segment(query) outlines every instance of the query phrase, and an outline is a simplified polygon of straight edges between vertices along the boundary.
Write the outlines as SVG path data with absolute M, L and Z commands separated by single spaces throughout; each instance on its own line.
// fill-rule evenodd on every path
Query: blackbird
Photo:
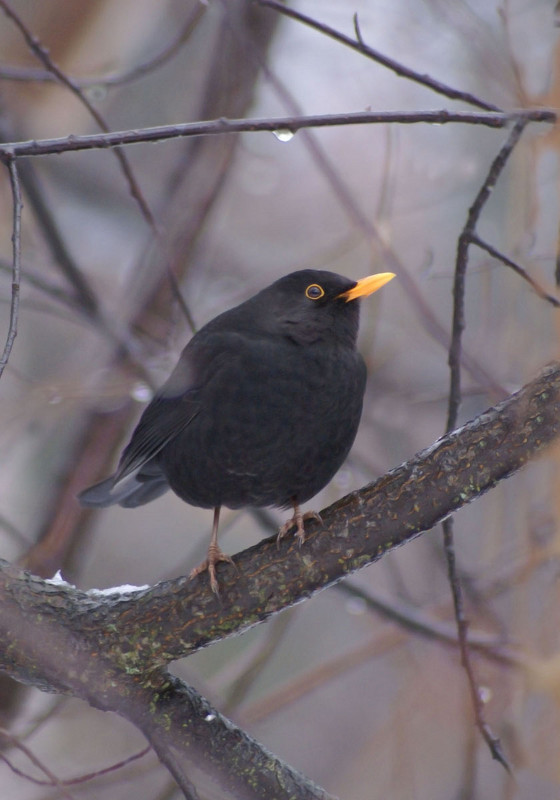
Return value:
M 245 302 L 213 319 L 195 334 L 184 349 L 172 374 L 143 412 L 113 476 L 79 493 L 82 506 L 103 507 L 115 504 L 128 508 L 147 504 L 171 488 L 181 499 L 194 506 L 214 509 L 213 530 L 206 560 L 192 571 L 191 576 L 208 570 L 212 589 L 217 594 L 216 564 L 233 560 L 222 552 L 217 541 L 220 507 L 271 506 L 294 509 L 292 518 L 279 529 L 280 538 L 294 526 L 300 544 L 305 539 L 304 520 L 315 513 L 301 514 L 300 505 L 322 489 L 339 469 L 353 444 L 361 415 L 366 378 L 366 367 L 356 348 L 359 317 L 359 299 L 376 291 L 395 276 L 391 273 L 380 273 L 356 281 L 327 271 L 303 270 L 286 275 Z

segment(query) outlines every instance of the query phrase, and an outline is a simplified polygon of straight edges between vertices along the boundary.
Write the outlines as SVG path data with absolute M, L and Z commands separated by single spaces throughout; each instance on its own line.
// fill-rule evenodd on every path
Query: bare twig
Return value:
M 75 800 L 74 795 L 70 793 L 60 780 L 56 777 L 48 767 L 40 761 L 34 753 L 22 742 L 8 731 L 0 728 L 0 739 L 5 743 L 22 751 L 32 763 L 48 777 L 48 785 L 58 788 L 62 795 L 70 800 Z M 28 776 L 14 767 L 4 754 L 0 753 L 0 756 L 16 774 L 23 776 L 34 782 L 33 779 Z
M 81 88 L 60 69 L 51 58 L 48 51 L 37 38 L 33 36 L 23 21 L 5 0 L 0 0 L 0 7 L 19 29 L 30 49 L 33 53 L 55 77 L 61 84 L 70 90 L 78 100 L 88 111 L 102 131 L 109 133 L 110 129 L 102 114 L 94 107 Z M 117 146 L 113 150 L 128 184 L 131 195 L 136 201 L 144 218 L 152 230 L 157 241 L 162 245 L 160 233 L 154 216 L 135 177 L 127 155 L 121 147 Z M 166 256 L 167 275 L 172 292 L 190 327 L 194 332 L 195 328 L 192 317 L 178 286 L 176 278 L 171 269 L 169 260 Z
M 365 589 L 347 581 L 336 584 L 336 590 L 345 595 L 362 600 L 368 608 L 384 618 L 397 624 L 405 630 L 447 645 L 458 647 L 459 642 L 456 625 L 439 620 L 425 612 L 411 606 L 393 600 L 389 601 L 369 589 Z M 473 634 L 469 640 L 469 645 L 490 660 L 512 667 L 521 667 L 526 663 L 521 654 L 508 647 L 497 637 L 482 632 Z
M 454 298 L 452 336 L 449 352 L 450 384 L 446 433 L 452 430 L 456 427 L 461 399 L 461 354 L 462 334 L 465 326 L 464 311 L 465 279 L 468 260 L 468 248 L 472 241 L 480 215 L 495 185 L 526 126 L 527 122 L 522 119 L 518 119 L 507 139 L 492 163 L 487 175 L 468 213 L 467 220 L 458 241 L 453 293 Z M 468 629 L 468 622 L 465 616 L 461 586 L 456 567 L 453 528 L 453 519 L 449 516 L 442 524 L 449 579 L 454 605 L 462 663 L 466 673 L 477 727 L 489 747 L 492 757 L 497 760 L 510 772 L 510 766 L 503 752 L 499 739 L 494 736 L 485 720 L 483 706 L 470 655 L 467 637 Z
M 39 156 L 86 150 L 114 148 L 124 144 L 145 143 L 193 136 L 230 134 L 244 132 L 269 132 L 290 131 L 294 133 L 301 129 L 366 124 L 416 124 L 421 123 L 441 125 L 455 123 L 477 125 L 498 129 L 506 127 L 513 121 L 540 122 L 555 124 L 557 117 L 556 113 L 548 109 L 519 110 L 512 112 L 453 112 L 444 109 L 416 112 L 356 112 L 337 114 L 298 116 L 258 119 L 231 119 L 222 118 L 210 121 L 187 123 L 105 133 L 8 143 L 0 146 L 0 154 L 9 152 L 18 157 Z
M 73 85 L 83 89 L 90 87 L 110 87 L 123 85 L 141 79 L 169 61 L 177 54 L 190 37 L 206 9 L 203 3 L 199 3 L 194 8 L 183 26 L 167 45 L 157 54 L 127 70 L 103 75 L 79 78 L 75 76 L 68 76 Z M 19 67 L 5 64 L 0 66 L 0 79 L 22 82 L 37 82 L 52 83 L 58 80 L 51 70 L 44 70 L 26 67 Z
M 17 333 L 20 287 L 21 265 L 21 225 L 22 203 L 21 190 L 15 157 L 5 154 L 2 158 L 8 169 L 13 200 L 13 217 L 12 240 L 13 259 L 12 270 L 12 281 L 10 311 L 8 331 L 3 352 L 0 358 L 0 378 L 8 362 Z
M 450 394 L 446 432 L 456 427 L 461 397 L 461 376 L 460 372 L 461 358 L 462 334 L 465 326 L 464 311 L 465 278 L 468 259 L 468 248 L 475 231 L 480 215 L 508 159 L 527 125 L 527 118 L 519 117 L 506 141 L 493 161 L 486 177 L 467 215 L 467 220 L 458 240 L 453 293 L 454 302 L 453 311 L 452 336 L 449 352 L 450 382 Z
M 244 725 L 250 725 L 263 720 L 297 702 L 317 689 L 393 648 L 402 644 L 406 636 L 400 631 L 391 630 L 380 634 L 353 649 L 345 651 L 343 655 L 333 657 L 295 677 L 271 691 L 264 697 L 246 705 L 238 715 L 238 721 Z M 369 592 L 363 592 L 347 582 L 337 584 L 337 589 L 350 595 L 364 599 L 368 607 L 390 620 L 397 622 L 403 628 L 448 646 L 459 647 L 456 626 L 428 619 L 426 615 L 414 609 L 405 609 L 374 596 Z M 491 642 L 490 637 L 481 634 L 475 636 L 474 640 L 481 655 L 490 660 L 513 667 L 523 666 L 523 660 L 515 653 Z
M 82 105 L 86 108 L 101 130 L 108 133 L 109 128 L 104 118 L 83 93 L 80 87 L 73 82 L 54 62 L 50 56 L 48 51 L 37 38 L 29 30 L 21 18 L 5 0 L 0 0 L 0 7 L 16 26 L 22 35 L 31 51 L 62 85 L 69 89 Z M 127 157 L 120 148 L 115 148 L 115 155 L 128 182 L 131 193 L 138 203 L 144 217 L 151 225 L 155 226 L 155 221 L 151 211 L 135 179 Z
M 356 39 L 359 44 L 362 48 L 366 45 L 362 35 L 359 20 L 358 14 L 356 11 L 353 16 L 353 22 L 354 30 L 356 35 Z
M 560 307 L 560 300 L 545 291 L 535 279 L 527 273 L 527 271 L 517 263 L 480 238 L 478 235 L 473 233 L 470 237 L 470 242 L 475 245 L 484 250 L 495 259 L 500 261 L 522 277 L 533 289 L 540 298 L 546 301 L 555 307 Z
M 287 613 L 278 616 L 271 624 L 263 641 L 259 641 L 255 649 L 250 654 L 248 661 L 239 675 L 229 686 L 227 696 L 223 708 L 224 713 L 230 715 L 242 704 L 250 690 L 254 686 L 256 681 L 277 651 L 294 618 L 293 613 L 294 609 L 290 609 Z
M 316 690 L 332 682 L 337 678 L 370 661 L 402 641 L 402 637 L 392 632 L 388 635 L 377 635 L 353 648 L 345 650 L 343 654 L 332 657 L 299 674 L 271 690 L 263 697 L 250 703 L 239 711 L 236 718 L 244 726 L 249 726 L 267 719 L 290 706 L 296 704 Z
M 74 295 L 54 284 L 44 279 L 39 274 L 30 271 L 24 267 L 21 274 L 21 283 L 32 286 L 52 301 L 58 303 L 75 312 L 83 312 L 83 308 Z M 13 267 L 6 261 L 0 260 L 0 272 L 11 275 Z
M 20 174 L 22 186 L 35 216 L 45 235 L 54 258 L 54 262 L 72 288 L 73 292 L 72 303 L 76 301 L 84 314 L 90 318 L 99 320 L 100 312 L 99 302 L 94 291 L 87 278 L 72 257 L 58 226 L 52 208 L 45 198 L 34 170 L 34 165 L 24 160 L 20 166 Z M 68 293 L 65 293 L 69 301 Z
M 151 751 L 152 747 L 149 745 L 140 751 L 108 767 L 70 779 L 58 780 L 56 783 L 51 780 L 42 780 L 34 777 L 16 767 L 4 754 L 0 753 L 0 757 L 15 774 L 39 786 L 50 786 L 65 787 L 82 784 L 116 771 L 141 758 Z M 15 737 L 11 737 L 9 743 L 23 750 L 25 746 L 18 740 L 15 745 Z M 28 755 L 31 751 L 25 750 Z M 0 737 L 2 733 L 0 730 Z
M 155 728 L 149 732 L 152 734 L 151 745 L 162 764 L 166 766 L 178 786 L 181 790 L 185 800 L 200 800 L 199 795 L 189 776 L 189 769 L 185 765 L 176 749 L 170 746 L 166 736 L 159 736 Z
M 79 310 L 88 317 L 99 322 L 100 309 L 96 295 L 89 282 L 74 260 L 65 242 L 55 218 L 51 205 L 46 200 L 32 163 L 23 160 L 18 166 L 19 175 L 23 193 L 29 202 L 30 207 L 45 235 L 56 265 L 72 288 L 72 294 L 59 288 L 52 288 L 51 295 L 58 295 L 59 300 Z M 5 141 L 14 137 L 14 130 L 5 119 L 0 119 L 0 138 Z M 43 290 L 49 293 L 46 283 Z M 1 262 L 0 269 L 4 269 Z
M 144 369 L 138 358 L 138 350 L 127 330 L 113 320 L 108 318 L 104 314 L 93 287 L 70 253 L 59 227 L 52 208 L 46 199 L 34 169 L 34 165 L 26 161 L 19 161 L 18 172 L 23 196 L 28 200 L 30 209 L 35 216 L 44 234 L 51 251 L 56 266 L 64 276 L 72 291 L 50 284 L 40 276 L 22 268 L 21 277 L 23 284 L 29 283 L 54 300 L 65 305 L 92 325 L 99 334 L 118 346 L 139 369 L 143 373 Z M 5 139 L 14 134 L 3 120 L 0 123 L 1 138 Z M 12 265 L 0 261 L 0 271 L 12 271 Z
M 303 23 L 325 35 L 340 42 L 393 71 L 399 76 L 409 79 L 453 100 L 461 100 L 482 109 L 498 111 L 498 107 L 483 100 L 470 93 L 458 90 L 428 76 L 414 71 L 365 44 L 358 23 L 357 14 L 353 17 L 356 36 L 355 40 L 336 30 L 276 0 L 258 0 L 260 5 L 272 8 L 282 14 Z
M 448 569 L 449 581 L 452 593 L 462 665 L 466 673 L 476 725 L 487 745 L 493 758 L 503 765 L 508 773 L 511 773 L 511 768 L 502 748 L 500 740 L 492 732 L 485 718 L 483 702 L 471 659 L 469 642 L 467 637 L 469 624 L 464 612 L 462 591 L 456 568 L 453 528 L 453 520 L 451 517 L 443 521 L 442 525 L 444 536 L 444 546 Z
M 424 298 L 406 265 L 400 259 L 394 249 L 387 245 L 374 221 L 361 209 L 344 177 L 331 161 L 312 130 L 303 130 L 301 135 L 315 163 L 330 185 L 335 195 L 351 221 L 360 231 L 362 235 L 376 246 L 380 252 L 383 263 L 398 275 L 403 290 L 410 300 L 424 327 L 428 334 L 443 347 L 447 348 L 449 343 L 448 333 Z M 498 399 L 506 394 L 479 362 L 467 353 L 462 353 L 462 364 L 476 380 Z M 265 76 L 286 106 L 287 111 L 295 117 L 303 115 L 300 106 L 265 61 L 261 57 L 259 65 Z M 355 14 L 356 35 L 360 38 L 358 20 Z M 222 0 L 222 4 L 227 11 L 227 0 Z

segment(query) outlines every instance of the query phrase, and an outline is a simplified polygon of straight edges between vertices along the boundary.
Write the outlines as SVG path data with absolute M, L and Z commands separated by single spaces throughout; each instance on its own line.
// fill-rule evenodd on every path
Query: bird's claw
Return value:
M 236 567 L 232 557 L 224 553 L 219 547 L 212 544 L 208 550 L 207 558 L 197 566 L 190 571 L 189 580 L 207 571 L 209 575 L 210 585 L 213 592 L 216 596 L 219 596 L 219 585 L 216 573 L 216 565 L 220 562 L 226 562 Z
M 290 519 L 280 527 L 277 536 L 277 543 L 293 528 L 296 527 L 295 534 L 298 541 L 298 545 L 301 546 L 305 540 L 306 534 L 304 524 L 308 519 L 313 519 L 322 524 L 322 519 L 319 513 L 314 511 L 307 511 L 303 513 L 296 507 L 293 517 Z

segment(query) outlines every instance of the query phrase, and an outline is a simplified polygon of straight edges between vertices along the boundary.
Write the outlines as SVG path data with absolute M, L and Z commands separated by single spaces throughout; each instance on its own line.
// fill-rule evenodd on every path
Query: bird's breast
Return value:
M 173 490 L 189 503 L 206 507 L 225 505 L 233 508 L 248 505 L 288 506 L 294 496 L 302 503 L 318 492 L 339 468 L 353 442 L 360 418 L 365 381 L 365 369 L 361 359 L 354 350 L 347 348 L 301 347 L 291 342 L 266 343 L 233 352 L 213 372 L 211 368 L 197 390 L 200 412 L 188 427 L 162 450 L 160 462 Z

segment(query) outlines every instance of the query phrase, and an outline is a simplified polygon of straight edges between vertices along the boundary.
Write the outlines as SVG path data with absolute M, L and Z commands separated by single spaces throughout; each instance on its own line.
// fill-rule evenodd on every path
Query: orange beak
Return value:
M 395 277 L 394 273 L 387 272 L 385 273 L 380 273 L 368 276 L 357 281 L 354 287 L 340 294 L 339 297 L 343 298 L 348 302 L 358 298 L 367 296 L 375 292 Z

